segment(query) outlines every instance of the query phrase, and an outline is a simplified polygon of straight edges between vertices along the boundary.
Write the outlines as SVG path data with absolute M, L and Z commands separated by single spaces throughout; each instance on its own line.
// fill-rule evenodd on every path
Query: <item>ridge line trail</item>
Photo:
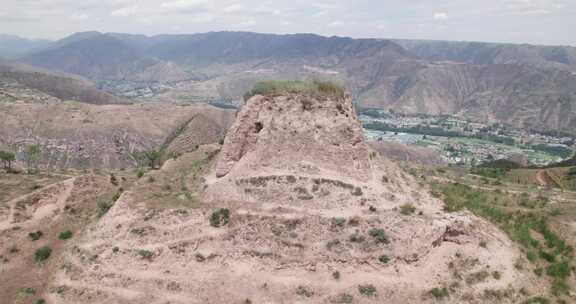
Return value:
M 62 185 L 64 189 L 56 194 L 48 195 L 50 200 L 54 200 L 54 203 L 38 207 L 34 212 L 32 218 L 19 225 L 27 226 L 31 224 L 31 221 L 36 221 L 50 214 L 50 212 L 57 209 L 61 209 L 71 194 L 75 181 L 77 177 L 73 177 L 68 179 L 51 184 L 36 190 L 30 193 L 24 194 L 5 203 L 5 206 L 10 209 L 9 214 L 6 220 L 0 222 L 0 231 L 8 229 L 11 227 L 14 220 L 15 207 L 18 202 L 22 201 L 49 189 Z

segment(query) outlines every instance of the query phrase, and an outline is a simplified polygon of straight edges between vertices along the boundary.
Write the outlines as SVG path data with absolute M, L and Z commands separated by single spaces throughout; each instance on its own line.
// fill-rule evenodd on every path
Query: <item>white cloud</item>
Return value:
M 80 13 L 78 14 L 74 14 L 69 17 L 70 20 L 77 21 L 82 21 L 87 19 L 90 17 L 86 14 L 84 13 Z
M 235 4 L 230 5 L 226 7 L 224 7 L 223 11 L 227 13 L 232 13 L 240 11 L 243 9 L 244 9 L 244 7 L 243 5 L 239 3 L 235 3 Z
M 163 2 L 159 5 L 163 8 L 170 9 L 188 9 L 205 5 L 206 4 L 210 2 L 206 0 L 177 0 L 175 1 L 169 1 Z
M 257 24 L 255 20 L 253 19 L 248 19 L 250 20 L 246 20 L 240 23 L 240 26 L 250 27 L 255 25 Z
M 344 22 L 337 20 L 335 20 L 328 24 L 329 27 L 340 27 L 340 26 L 344 25 Z
M 117 17 L 127 17 L 132 16 L 136 14 L 138 10 L 138 6 L 129 6 L 127 7 L 123 7 L 115 10 L 110 13 L 110 16 Z
M 445 20 L 449 18 L 448 14 L 444 12 L 437 12 L 433 14 L 433 18 L 436 20 Z

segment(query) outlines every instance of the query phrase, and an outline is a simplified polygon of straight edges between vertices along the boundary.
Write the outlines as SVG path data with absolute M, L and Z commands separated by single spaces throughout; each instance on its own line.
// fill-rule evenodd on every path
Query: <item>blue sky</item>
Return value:
M 273 0 L 52 0 L 2 0 L 0 11 L 0 32 L 32 38 L 43 38 L 56 39 L 78 31 L 98 30 L 104 32 L 122 32 L 152 35 L 161 33 L 172 34 L 227 30 L 236 30 L 275 33 L 316 33 L 324 35 L 359 37 L 484 41 L 562 45 L 576 45 L 576 0 L 570 0 Z

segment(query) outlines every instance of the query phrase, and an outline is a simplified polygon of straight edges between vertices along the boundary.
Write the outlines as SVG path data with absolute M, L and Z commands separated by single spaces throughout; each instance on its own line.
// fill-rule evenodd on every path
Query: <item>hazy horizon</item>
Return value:
M 576 27 L 576 3 L 568 0 L 489 0 L 481 2 L 454 0 L 442 0 L 438 1 L 418 0 L 408 3 L 398 0 L 391 0 L 384 3 L 367 0 L 323 0 L 312 3 L 301 0 L 286 1 L 188 0 L 141 1 L 129 0 L 87 0 L 80 2 L 69 0 L 6 0 L 0 13 L 0 24 L 3 33 L 27 38 L 56 40 L 77 32 L 94 31 L 151 35 L 164 34 L 190 34 L 217 31 L 241 31 L 277 34 L 311 33 L 326 36 L 336 36 L 357 38 L 406 39 L 465 41 L 545 45 L 576 45 L 576 38 L 566 34 L 567 29 Z

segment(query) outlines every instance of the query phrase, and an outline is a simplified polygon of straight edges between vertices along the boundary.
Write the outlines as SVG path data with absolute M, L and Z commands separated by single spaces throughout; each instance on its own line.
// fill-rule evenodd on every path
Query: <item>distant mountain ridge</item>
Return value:
M 491 64 L 524 64 L 541 67 L 556 68 L 571 70 L 576 72 L 576 47 L 564 46 L 541 46 L 525 44 L 517 44 L 470 42 L 438 41 L 428 40 L 392 40 L 407 50 L 423 59 L 435 61 L 451 61 L 482 65 Z
M 48 40 L 35 40 L 23 38 L 17 36 L 11 35 L 0 34 L 0 57 L 7 58 L 13 58 L 35 50 L 38 50 L 51 44 L 52 42 Z
M 576 126 L 576 48 L 559 46 L 542 46 L 462 42 L 368 39 L 356 39 L 305 34 L 281 35 L 244 32 L 213 32 L 200 34 L 147 36 L 116 33 L 87 32 L 75 34 L 21 58 L 22 62 L 52 70 L 81 75 L 95 82 L 99 87 L 119 95 L 157 100 L 197 101 L 238 100 L 254 83 L 263 79 L 324 79 L 345 83 L 358 104 L 364 107 L 387 108 L 410 113 L 454 114 L 485 122 L 504 122 L 520 127 L 540 129 L 558 129 L 575 132 Z

